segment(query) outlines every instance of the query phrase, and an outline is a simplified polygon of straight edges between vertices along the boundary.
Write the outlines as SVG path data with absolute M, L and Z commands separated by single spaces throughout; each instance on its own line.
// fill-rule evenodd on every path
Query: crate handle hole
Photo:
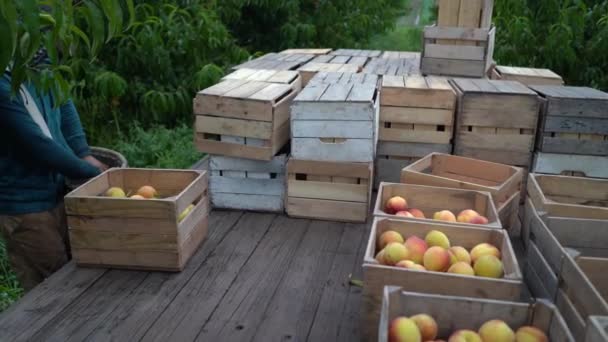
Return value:
M 307 175 L 302 173 L 296 173 L 295 175 L 295 179 L 300 181 L 304 181 L 307 180 Z

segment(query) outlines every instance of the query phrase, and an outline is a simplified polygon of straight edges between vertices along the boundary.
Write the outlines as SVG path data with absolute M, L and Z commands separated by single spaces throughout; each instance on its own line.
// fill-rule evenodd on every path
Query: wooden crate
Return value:
M 329 48 L 303 48 L 301 49 L 287 49 L 280 52 L 280 53 L 285 54 L 304 54 L 321 55 L 325 55 L 331 52 L 333 50 Z
M 279 212 L 284 212 L 285 190 L 286 192 L 285 171 L 287 158 L 285 154 L 274 157 L 271 161 L 263 161 L 212 155 L 210 159 L 210 178 L 209 183 L 211 204 L 215 208 L 222 208 L 244 210 Z
M 608 259 L 604 258 L 580 257 L 575 259 L 567 255 L 563 261 L 562 270 L 560 276 L 560 287 L 557 294 L 556 301 L 556 305 L 565 319 L 573 335 L 577 341 L 583 341 L 587 328 L 587 317 L 595 315 L 600 315 L 604 316 L 608 315 L 608 276 L 606 272 L 608 268 Z
M 289 70 L 274 70 L 256 69 L 240 68 L 222 78 L 222 80 L 231 80 L 252 81 L 274 83 L 289 85 L 298 92 L 302 89 L 302 80 L 297 71 Z
M 488 219 L 489 223 L 485 225 L 481 225 L 457 222 L 452 222 L 451 224 L 464 227 L 485 228 L 502 228 L 499 218 L 490 193 L 481 191 L 448 188 L 406 184 L 388 183 L 382 182 L 379 187 L 374 212 L 374 217 L 386 217 L 401 220 L 428 222 L 441 222 L 432 219 L 434 213 L 443 210 L 450 210 L 456 215 L 461 211 L 467 209 L 473 209 Z M 422 211 L 427 219 L 409 218 L 387 214 L 384 210 L 385 203 L 393 196 L 400 196 L 407 200 L 408 207 L 418 209 Z
M 298 69 L 303 81 L 303 85 L 307 85 L 310 80 L 319 72 L 328 72 L 351 73 L 357 73 L 361 71 L 361 67 L 357 64 L 348 64 L 328 63 L 310 62 L 298 68 Z
M 387 59 L 417 59 L 419 62 L 421 56 L 420 52 L 412 51 L 385 51 L 378 57 L 374 57 L 376 58 Z
M 361 57 L 365 57 L 372 58 L 379 57 L 383 52 L 379 50 L 368 50 L 346 49 L 338 49 L 336 50 L 335 50 L 330 53 L 331 55 L 344 56 Z
M 334 83 L 335 84 L 319 83 L 309 85 L 295 98 L 292 108 L 291 119 L 292 141 L 292 155 L 294 159 L 345 162 L 373 162 L 376 150 L 379 101 L 377 86 L 377 79 L 373 77 L 358 78 L 362 83 L 351 82 L 346 84 Z
M 603 92 L 595 89 L 584 87 L 538 85 L 530 87 L 543 97 L 545 101 L 541 113 L 541 118 L 539 126 L 539 136 L 537 148 L 540 152 L 608 156 L 608 93 Z
M 421 62 L 421 72 L 425 75 L 436 75 L 484 78 L 492 66 L 495 35 L 495 28 L 478 28 L 444 27 L 431 26 L 424 29 L 423 38 L 423 46 Z
M 519 209 L 520 190 L 522 186 L 523 171 L 521 168 L 463 157 L 437 153 L 433 153 L 404 168 L 401 172 L 401 183 L 485 191 L 491 193 L 502 225 L 512 237 L 519 234 L 519 219 L 518 215 Z
M 378 75 L 389 75 L 393 76 L 408 75 L 420 75 L 420 53 L 404 52 L 404 54 L 412 54 L 405 57 L 392 57 L 372 58 L 363 69 L 361 72 Z M 394 55 L 386 55 L 390 57 Z
M 506 164 L 530 167 L 531 163 L 540 104 L 540 100 L 536 93 L 520 83 L 513 81 L 505 81 L 462 79 L 454 79 L 453 83 L 459 95 L 459 102 L 454 147 L 454 154 Z
M 492 16 L 494 1 L 492 0 L 437 0 L 438 12 L 437 24 L 441 27 L 454 27 L 477 28 L 487 28 L 491 27 L 492 21 Z
M 561 76 L 548 69 L 531 68 L 523 67 L 501 66 L 496 66 L 491 74 L 491 78 L 497 80 L 510 80 L 519 82 L 526 85 L 546 85 L 563 86 L 564 82 Z
M 388 285 L 401 286 L 404 290 L 416 292 L 509 300 L 519 300 L 523 287 L 523 281 L 516 257 L 507 234 L 504 230 L 462 227 L 444 223 L 433 223 L 395 220 L 383 218 L 376 218 L 373 223 L 364 257 L 363 270 L 364 277 L 363 301 L 362 312 L 365 326 L 373 328 L 377 327 L 381 309 L 383 288 Z M 405 238 L 415 235 L 423 239 L 430 230 L 439 230 L 446 234 L 453 246 L 462 246 L 469 250 L 478 244 L 486 242 L 494 245 L 500 249 L 505 272 L 504 278 L 498 279 L 470 276 L 440 272 L 420 271 L 396 267 L 381 265 L 375 260 L 375 255 L 379 252 L 376 247 L 377 241 L 381 234 L 389 230 L 397 231 Z
M 579 155 L 569 154 L 563 154 L 536 152 L 534 155 L 534 159 L 532 168 L 533 172 L 538 173 L 581 177 L 604 178 L 608 178 L 608 156 Z
M 316 54 L 302 53 L 269 53 L 259 57 L 245 62 L 234 67 L 233 69 L 239 69 L 243 68 L 252 69 L 279 70 L 295 70 L 308 62 L 316 56 Z
M 587 329 L 584 342 L 604 342 L 608 341 L 608 316 L 589 316 L 587 319 Z
M 290 133 L 289 128 L 290 106 L 299 89 L 293 84 L 282 84 L 254 81 L 229 79 L 199 92 L 194 99 L 194 112 L 196 116 L 195 127 L 195 143 L 199 151 L 207 153 L 262 160 L 271 160 L 289 140 Z
M 528 325 L 534 326 L 546 333 L 550 341 L 571 342 L 577 341 L 570 332 L 565 320 L 553 304 L 544 300 L 538 300 L 533 303 L 526 303 L 510 301 L 501 301 L 473 298 L 407 292 L 397 287 L 385 287 L 382 310 L 378 332 L 378 342 L 388 342 L 387 334 L 390 321 L 400 316 L 410 316 L 420 313 L 430 314 L 438 323 L 440 338 L 447 339 L 455 330 L 462 329 L 478 330 L 481 325 L 489 320 L 498 319 L 503 320 L 513 329 Z
M 78 265 L 86 266 L 152 270 L 179 271 L 183 269 L 189 259 L 206 236 L 209 210 L 207 191 L 208 180 L 206 171 L 167 170 L 153 169 L 110 169 L 71 192 L 65 198 L 65 207 L 67 215 L 72 255 Z M 139 200 L 124 198 L 114 198 L 102 196 L 108 188 L 117 186 L 133 193 L 143 185 L 151 185 L 158 191 L 162 199 Z M 191 204 L 195 204 L 194 209 L 179 223 L 178 216 Z
M 358 73 L 340 72 L 319 72 L 309 81 L 308 85 L 333 84 L 341 84 L 345 85 L 352 84 L 378 84 L 378 76 L 369 74 Z
M 357 65 L 361 69 L 363 68 L 369 59 L 368 57 L 364 56 L 356 56 L 338 55 L 334 55 L 331 54 L 327 55 L 321 55 L 314 58 L 310 63 L 317 63 L 340 64 L 352 64 Z
M 370 208 L 371 190 L 373 171 L 373 163 L 344 163 L 298 160 L 290 158 L 287 165 L 288 180 L 287 185 L 287 197 L 286 210 L 288 215 L 292 217 L 312 218 L 326 220 L 356 222 L 366 222 Z

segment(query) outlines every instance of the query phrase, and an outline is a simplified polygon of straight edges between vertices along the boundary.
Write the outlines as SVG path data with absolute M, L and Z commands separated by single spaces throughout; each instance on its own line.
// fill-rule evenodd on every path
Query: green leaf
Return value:
M 91 49 L 91 45 L 90 41 L 88 37 L 80 28 L 75 25 L 71 25 L 71 29 L 70 27 L 71 32 L 72 32 L 82 39 L 82 40 L 86 45 L 89 50 Z
M 38 2 L 37 0 L 21 0 L 17 2 L 19 7 L 18 8 L 22 19 L 24 31 L 23 37 L 27 35 L 27 45 L 24 44 L 24 40 L 22 39 L 20 47 L 22 51 L 22 54 L 26 60 L 30 60 L 40 45 L 40 22 Z
M 128 27 L 130 28 L 134 23 L 135 22 L 136 16 L 135 8 L 133 0 L 125 0 L 129 16 L 129 22 Z
M 83 14 L 88 27 L 89 27 L 91 40 L 91 45 L 90 54 L 94 56 L 98 54 L 102 45 L 104 41 L 105 32 L 104 23 L 104 19 L 103 14 L 97 5 L 91 1 L 87 0 L 85 3 L 85 7 L 81 8 Z
M 17 34 L 17 28 L 16 24 L 17 20 L 17 13 L 13 2 L 8 2 L 2 1 L 0 9 L 0 66 L 2 73 L 5 70 L 12 58 L 12 56 L 16 48 Z
M 110 41 L 113 37 L 119 34 L 122 28 L 122 9 L 119 0 L 102 0 L 100 1 L 103 12 L 108 20 L 108 35 L 106 38 L 106 42 Z

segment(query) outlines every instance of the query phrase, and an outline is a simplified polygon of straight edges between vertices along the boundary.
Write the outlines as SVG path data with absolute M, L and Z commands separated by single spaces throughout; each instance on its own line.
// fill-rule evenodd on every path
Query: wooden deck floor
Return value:
M 213 211 L 210 218 L 210 230 L 207 239 L 181 273 L 170 273 L 78 268 L 71 262 L 0 316 L 0 340 L 63 341 L 292 341 L 359 341 L 359 308 L 361 288 L 349 286 L 349 275 L 361 280 L 361 264 L 370 224 L 350 224 L 287 218 L 281 215 L 224 211 Z

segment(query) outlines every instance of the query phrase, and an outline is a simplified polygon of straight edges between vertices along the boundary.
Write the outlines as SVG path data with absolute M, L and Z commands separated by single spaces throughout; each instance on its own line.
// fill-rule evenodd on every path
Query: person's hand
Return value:
M 107 170 L 108 168 L 108 166 L 100 161 L 94 157 L 90 155 L 82 158 L 85 161 L 101 170 L 102 172 Z

